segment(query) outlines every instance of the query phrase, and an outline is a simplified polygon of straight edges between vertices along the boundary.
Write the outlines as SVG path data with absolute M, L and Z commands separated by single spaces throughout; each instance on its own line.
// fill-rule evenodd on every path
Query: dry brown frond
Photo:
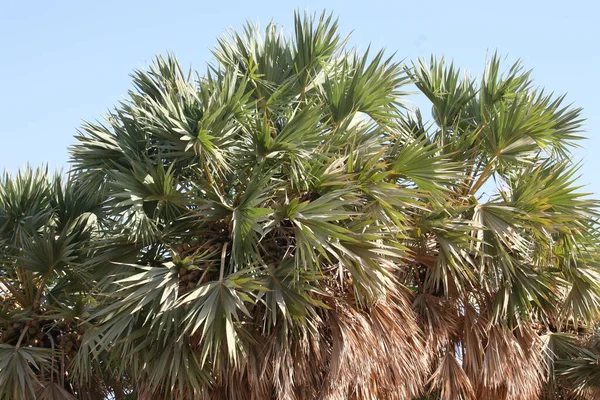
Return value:
M 468 376 L 451 352 L 447 351 L 437 368 L 429 380 L 432 389 L 441 389 L 440 395 L 442 399 L 461 399 L 466 400 L 475 399 L 475 394 Z
M 455 304 L 443 298 L 426 293 L 416 295 L 413 304 L 413 308 L 420 318 L 421 325 L 423 328 L 428 349 L 431 354 L 438 352 L 441 348 L 447 344 L 450 336 L 455 335 L 458 327 L 458 310 Z
M 545 371 L 542 358 L 542 341 L 533 331 L 525 327 L 518 331 L 512 332 L 506 328 L 495 324 L 489 331 L 477 390 L 477 398 L 483 400 L 535 400 L 539 398 L 542 384 L 545 378 Z
M 464 307 L 464 315 L 462 319 L 462 340 L 463 350 L 462 367 L 471 380 L 475 381 L 480 373 L 484 355 L 483 339 L 485 335 L 487 320 L 477 313 L 475 309 L 472 305 L 467 303 Z
M 416 395 L 422 391 L 425 372 L 429 369 L 424 345 L 415 317 L 410 311 L 408 300 L 404 297 L 390 295 L 368 312 L 361 312 L 355 309 L 350 302 L 338 303 L 328 314 L 327 322 L 330 326 L 332 333 L 332 343 L 331 366 L 328 372 L 326 389 L 323 398 L 328 399 L 406 399 Z
M 401 295 L 389 295 L 368 310 L 357 309 L 352 296 L 331 298 L 330 309 L 324 312 L 321 318 L 315 320 L 316 326 L 290 332 L 280 327 L 266 336 L 257 335 L 245 361 L 236 367 L 224 366 L 216 380 L 216 385 L 208 398 L 216 399 L 262 400 L 266 399 L 289 400 L 334 400 L 363 399 L 382 400 L 409 399 L 422 393 L 426 374 L 429 368 L 423 337 L 407 298 Z

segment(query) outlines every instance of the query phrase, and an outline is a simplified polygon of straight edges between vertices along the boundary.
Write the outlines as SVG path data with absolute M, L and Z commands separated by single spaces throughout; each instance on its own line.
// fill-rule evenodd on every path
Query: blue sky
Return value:
M 67 146 L 73 143 L 72 137 L 82 120 L 99 119 L 105 111 L 124 98 L 130 86 L 129 72 L 146 66 L 156 54 L 170 52 L 176 54 L 182 64 L 203 71 L 217 37 L 230 28 L 240 28 L 247 19 L 265 24 L 272 20 L 291 28 L 293 9 L 304 9 L 320 12 L 324 8 L 338 14 L 342 33 L 352 33 L 350 44 L 364 50 L 368 44 L 396 53 L 398 59 L 413 59 L 434 54 L 447 56 L 476 76 L 481 72 L 487 53 L 496 50 L 507 57 L 507 64 L 521 58 L 527 68 L 533 69 L 535 83 L 557 93 L 567 93 L 567 100 L 584 109 L 587 139 L 576 153 L 576 157 L 584 160 L 581 182 L 587 190 L 600 194 L 600 82 L 596 75 L 600 61 L 600 26 L 597 20 L 600 8 L 595 1 L 412 1 L 259 1 L 110 1 L 80 1 L 32 2 L 3 1 L 0 6 L 0 170 L 15 171 L 29 162 L 33 165 L 48 163 L 51 169 L 68 167 Z

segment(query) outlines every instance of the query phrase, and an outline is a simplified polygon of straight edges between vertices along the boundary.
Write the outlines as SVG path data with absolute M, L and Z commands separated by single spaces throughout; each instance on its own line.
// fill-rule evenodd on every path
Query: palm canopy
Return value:
M 86 123 L 71 150 L 73 166 L 84 192 L 101 195 L 103 202 L 85 264 L 97 285 L 87 291 L 94 301 L 76 359 L 68 367 L 78 388 L 98 381 L 118 397 L 151 398 L 322 399 L 401 399 L 423 396 L 458 399 L 531 399 L 594 395 L 598 355 L 594 325 L 599 303 L 597 203 L 579 191 L 570 151 L 580 140 L 581 112 L 536 88 L 519 63 L 502 72 L 499 56 L 492 55 L 479 82 L 450 64 L 434 58 L 403 66 L 381 52 L 361 54 L 346 47 L 332 16 L 296 15 L 293 35 L 288 37 L 273 23 L 263 31 L 252 24 L 219 40 L 213 53 L 216 60 L 203 76 L 182 71 L 174 57 L 157 58 L 148 71 L 133 73 L 134 91 L 101 123 Z M 406 106 L 408 83 L 412 83 L 432 104 L 431 122 Z

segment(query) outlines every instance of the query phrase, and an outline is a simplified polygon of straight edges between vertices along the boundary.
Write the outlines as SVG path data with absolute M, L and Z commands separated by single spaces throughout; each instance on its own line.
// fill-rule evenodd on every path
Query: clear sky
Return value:
M 83 119 L 94 120 L 123 98 L 130 87 L 129 73 L 134 69 L 146 66 L 156 54 L 170 52 L 177 55 L 182 65 L 204 70 L 217 37 L 230 28 L 240 28 L 247 19 L 265 24 L 272 20 L 290 29 L 294 8 L 320 12 L 324 8 L 338 14 L 342 33 L 352 33 L 350 44 L 364 50 L 369 43 L 396 52 L 398 59 L 412 59 L 433 54 L 447 56 L 476 76 L 482 71 L 487 52 L 497 50 L 512 62 L 521 57 L 527 68 L 532 68 L 535 83 L 557 93 L 567 93 L 567 100 L 584 109 L 587 139 L 575 155 L 584 161 L 581 182 L 587 190 L 600 194 L 600 82 L 597 75 L 600 64 L 600 4 L 594 0 L 548 1 L 535 0 L 481 1 L 404 1 L 400 0 L 338 1 L 238 1 L 132 1 L 5 1 L 0 3 L 0 170 L 15 171 L 29 162 L 33 165 L 48 163 L 51 168 L 68 168 L 67 146 L 73 143 L 72 137 Z

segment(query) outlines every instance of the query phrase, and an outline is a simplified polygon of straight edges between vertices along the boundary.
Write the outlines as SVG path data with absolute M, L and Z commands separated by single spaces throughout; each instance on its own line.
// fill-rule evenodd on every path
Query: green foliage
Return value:
M 597 205 L 577 184 L 571 150 L 580 140 L 580 110 L 564 105 L 564 97 L 549 95 L 534 87 L 529 73 L 517 62 L 503 72 L 499 55 L 490 56 L 481 80 L 471 78 L 452 63 L 434 57 L 404 66 L 382 51 L 361 53 L 347 48 L 331 15 L 296 15 L 291 37 L 273 23 L 263 31 L 251 24 L 218 40 L 214 62 L 204 75 L 183 72 L 174 57 L 158 57 L 147 71 L 135 71 L 130 95 L 100 123 L 85 123 L 71 148 L 73 171 L 67 180 L 30 169 L 0 183 L 0 291 L 8 301 L 0 315 L 6 323 L 0 332 L 0 393 L 30 397 L 42 386 L 48 398 L 187 399 L 398 399 L 402 398 L 523 399 L 593 398 L 597 393 L 598 333 L 595 329 L 600 301 Z M 405 86 L 411 82 L 432 104 L 431 122 L 407 106 Z M 41 321 L 42 343 L 61 340 L 38 352 L 26 321 Z M 52 370 L 49 384 L 39 380 L 48 364 Z

